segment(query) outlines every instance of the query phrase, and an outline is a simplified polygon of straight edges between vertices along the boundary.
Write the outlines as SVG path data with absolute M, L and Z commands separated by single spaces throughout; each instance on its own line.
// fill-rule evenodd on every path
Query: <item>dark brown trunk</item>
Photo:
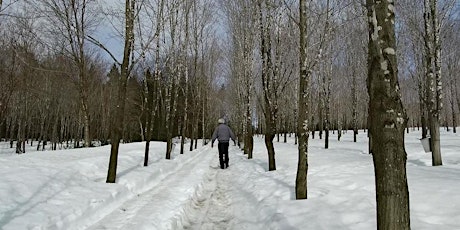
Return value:
M 369 111 L 370 123 L 369 130 L 373 144 L 372 149 L 375 177 L 377 209 L 377 229 L 410 229 L 409 196 L 406 173 L 406 164 L 407 156 L 404 146 L 404 130 L 407 125 L 407 117 L 400 97 L 396 53 L 395 54 L 396 42 L 394 24 L 394 6 L 392 1 L 367 0 L 368 21 L 369 29 L 368 60 L 368 77 L 367 82 L 369 97 Z
M 272 134 L 266 134 L 265 137 L 265 144 L 268 152 L 269 168 L 268 170 L 271 171 L 276 170 L 275 156 L 275 152 L 273 143 L 274 135 Z
M 300 45 L 299 50 L 300 53 L 299 58 L 299 86 L 298 99 L 296 143 L 298 137 L 298 161 L 296 177 L 296 199 L 307 199 L 307 183 L 308 161 L 308 156 L 309 116 L 309 103 L 308 97 L 309 77 L 307 69 L 307 51 L 308 47 L 307 24 L 307 0 L 299 0 L 299 41 Z
M 109 163 L 108 173 L 106 183 L 115 183 L 116 179 L 118 155 L 119 149 L 120 140 L 122 137 L 124 122 L 125 104 L 127 87 L 127 83 L 130 72 L 131 56 L 134 39 L 134 20 L 135 0 L 125 0 L 125 35 L 124 48 L 123 61 L 121 67 L 121 73 L 118 85 L 118 97 L 116 102 L 117 104 L 114 115 L 114 118 L 111 127 L 111 132 L 112 138 L 111 151 Z

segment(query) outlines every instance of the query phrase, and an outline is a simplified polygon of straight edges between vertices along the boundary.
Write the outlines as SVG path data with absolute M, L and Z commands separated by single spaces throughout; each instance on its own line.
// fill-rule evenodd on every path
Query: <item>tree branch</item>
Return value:
M 86 35 L 86 39 L 93 44 L 97 46 L 106 52 L 113 60 L 117 65 L 121 66 L 121 64 L 109 50 L 100 42 L 96 39 L 90 35 Z

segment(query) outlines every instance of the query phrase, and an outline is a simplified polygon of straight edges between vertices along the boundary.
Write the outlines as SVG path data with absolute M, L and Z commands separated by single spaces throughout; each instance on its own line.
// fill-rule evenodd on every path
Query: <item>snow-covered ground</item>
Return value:
M 288 143 L 275 143 L 277 171 L 267 172 L 267 155 L 262 137 L 255 137 L 254 159 L 249 160 L 234 146 L 230 146 L 230 168 L 223 170 L 218 167 L 217 147 L 204 146 L 180 156 L 176 147 L 172 160 L 164 160 L 165 145 L 161 142 L 152 144 L 149 166 L 143 167 L 143 143 L 122 144 L 119 156 L 117 184 L 105 184 L 110 146 L 81 149 L 37 152 L 31 148 L 26 154 L 18 155 L 3 141 L 0 146 L 0 229 L 148 229 L 347 229 L 376 229 L 375 197 L 372 158 L 367 152 L 366 134 L 361 132 L 356 143 L 352 143 L 352 133 L 348 132 L 339 143 L 335 135 L 331 136 L 330 150 L 323 149 L 323 140 L 310 140 L 309 156 L 308 189 L 308 200 L 295 201 L 295 178 L 297 163 L 297 147 L 289 137 Z M 431 167 L 431 154 L 423 152 L 418 131 L 406 135 L 407 166 L 410 195 L 411 229 L 460 229 L 460 135 L 442 131 L 442 154 L 444 166 Z

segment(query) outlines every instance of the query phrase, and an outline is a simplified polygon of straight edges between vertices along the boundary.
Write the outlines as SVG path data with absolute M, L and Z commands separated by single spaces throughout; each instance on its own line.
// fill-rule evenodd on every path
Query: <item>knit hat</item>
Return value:
M 218 123 L 221 124 L 225 124 L 225 120 L 223 118 L 219 118 L 221 119 L 218 119 Z

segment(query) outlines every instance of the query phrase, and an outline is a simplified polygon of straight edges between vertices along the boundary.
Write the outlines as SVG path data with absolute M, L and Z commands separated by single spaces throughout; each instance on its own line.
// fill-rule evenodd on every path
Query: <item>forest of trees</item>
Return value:
M 358 130 L 369 130 L 369 151 L 375 154 L 374 164 L 382 153 L 372 146 L 382 146 L 382 134 L 376 127 L 396 127 L 394 135 L 401 137 L 412 130 L 422 129 L 422 138 L 430 137 L 434 165 L 442 165 L 439 131 L 440 126 L 457 132 L 460 104 L 460 3 L 455 0 L 401 0 L 397 1 L 347 0 L 145 0 L 106 1 L 83 0 L 0 0 L 0 124 L 0 137 L 19 153 L 24 153 L 26 144 L 36 146 L 37 150 L 86 147 L 102 144 L 112 144 L 108 182 L 114 182 L 116 177 L 116 162 L 119 142 L 146 141 L 145 157 L 147 166 L 149 140 L 167 141 L 166 159 L 170 157 L 174 138 L 179 137 L 181 153 L 192 150 L 209 138 L 218 118 L 225 117 L 236 132 L 244 153 L 252 159 L 253 134 L 264 134 L 268 158 L 268 170 L 276 170 L 276 154 L 272 141 L 286 141 L 286 135 L 298 135 L 299 161 L 296 194 L 298 199 L 307 199 L 308 138 L 324 138 L 324 147 L 328 149 L 330 132 L 337 132 L 339 140 L 343 131 L 353 132 L 356 141 Z M 405 180 L 405 148 L 394 148 L 395 158 L 403 158 Z

